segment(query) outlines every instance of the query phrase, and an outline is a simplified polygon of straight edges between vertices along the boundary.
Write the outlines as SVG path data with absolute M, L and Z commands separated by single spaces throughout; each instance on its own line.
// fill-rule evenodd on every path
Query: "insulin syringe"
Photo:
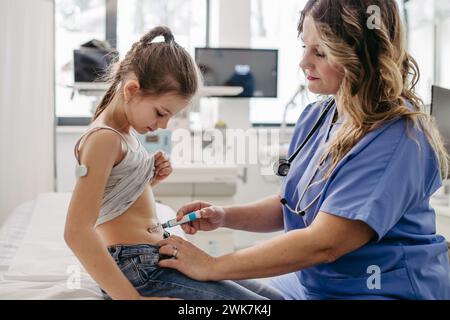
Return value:
M 162 224 L 163 229 L 164 228 L 168 228 L 183 224 L 189 222 L 191 222 L 197 219 L 201 218 L 201 214 L 198 212 L 191 212 L 183 217 L 181 220 L 177 221 L 177 219 L 176 218 L 168 221 Z

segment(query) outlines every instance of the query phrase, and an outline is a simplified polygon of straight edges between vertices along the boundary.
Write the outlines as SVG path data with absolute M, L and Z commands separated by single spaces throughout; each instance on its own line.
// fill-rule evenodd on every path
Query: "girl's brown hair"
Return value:
M 324 179 L 328 178 L 341 159 L 369 132 L 378 128 L 387 121 L 404 117 L 408 126 L 418 127 L 424 132 L 439 161 L 442 177 L 447 178 L 449 157 L 445 149 L 442 139 L 432 118 L 424 112 L 423 101 L 415 94 L 415 87 L 420 77 L 418 65 L 406 50 L 406 37 L 396 0 L 309 0 L 301 14 L 298 28 L 299 36 L 303 31 L 303 24 L 306 16 L 311 16 L 319 35 L 319 42 L 325 49 L 329 62 L 342 66 L 345 72 L 343 81 L 336 97 L 339 114 L 345 114 L 346 120 L 322 157 L 320 163 L 331 156 L 331 165 Z M 378 21 L 374 18 L 372 8 L 379 10 Z M 412 104 L 412 108 L 407 108 L 407 103 Z
M 173 93 L 185 98 L 190 98 L 196 93 L 199 86 L 200 80 L 198 69 L 190 54 L 182 47 L 176 43 L 173 35 L 169 27 L 159 26 L 152 29 L 143 36 L 138 42 L 134 43 L 132 47 L 123 60 L 112 65 L 106 79 L 112 83 L 98 106 L 93 117 L 93 121 L 101 114 L 112 100 L 121 87 L 121 85 L 126 76 L 132 73 L 137 77 L 140 85 L 140 93 L 144 95 L 157 95 L 169 93 Z M 164 37 L 164 42 L 152 42 L 158 36 Z

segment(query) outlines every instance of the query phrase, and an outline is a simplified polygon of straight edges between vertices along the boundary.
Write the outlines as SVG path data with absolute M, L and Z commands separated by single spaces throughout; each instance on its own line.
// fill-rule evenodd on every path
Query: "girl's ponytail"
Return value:
M 152 29 L 143 36 L 141 37 L 140 42 L 144 44 L 150 44 L 155 38 L 159 36 L 163 36 L 166 43 L 169 43 L 174 41 L 175 40 L 173 35 L 171 31 L 168 27 L 163 26 L 159 26 Z
M 106 109 L 107 105 L 111 102 L 114 97 L 118 87 L 120 83 L 120 76 L 117 72 L 113 80 L 113 81 L 105 94 L 102 99 L 100 103 L 97 107 L 92 120 L 93 120 L 97 119 L 100 114 Z

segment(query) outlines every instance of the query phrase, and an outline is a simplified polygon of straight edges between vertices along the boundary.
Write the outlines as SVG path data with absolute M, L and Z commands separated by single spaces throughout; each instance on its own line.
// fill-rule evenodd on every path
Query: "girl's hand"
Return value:
M 193 235 L 198 231 L 211 231 L 223 226 L 224 224 L 225 212 L 223 208 L 215 206 L 209 203 L 200 201 L 197 201 L 186 205 L 180 208 L 177 213 L 177 219 L 178 221 L 182 219 L 184 215 L 188 214 L 194 211 L 198 211 L 201 215 L 201 218 L 189 223 L 182 224 L 181 227 L 185 233 Z
M 155 168 L 155 174 L 153 179 L 151 183 L 151 186 L 153 186 L 165 179 L 171 174 L 173 170 L 168 156 L 163 152 L 162 151 L 158 151 L 154 156 L 155 160 L 154 164 Z
M 191 243 L 177 236 L 170 236 L 170 237 L 159 242 L 158 241 L 159 249 L 159 253 L 165 255 L 174 257 L 171 259 L 163 259 L 158 262 L 159 266 L 162 267 L 175 269 L 193 279 L 201 281 L 207 281 L 214 280 L 214 270 L 216 259 L 212 257 Z

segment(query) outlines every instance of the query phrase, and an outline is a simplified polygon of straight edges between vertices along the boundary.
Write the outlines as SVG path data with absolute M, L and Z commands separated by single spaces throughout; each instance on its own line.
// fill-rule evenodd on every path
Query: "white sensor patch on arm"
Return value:
M 77 165 L 76 168 L 75 173 L 77 178 L 78 177 L 83 177 L 87 175 L 88 171 L 88 169 L 86 165 Z

